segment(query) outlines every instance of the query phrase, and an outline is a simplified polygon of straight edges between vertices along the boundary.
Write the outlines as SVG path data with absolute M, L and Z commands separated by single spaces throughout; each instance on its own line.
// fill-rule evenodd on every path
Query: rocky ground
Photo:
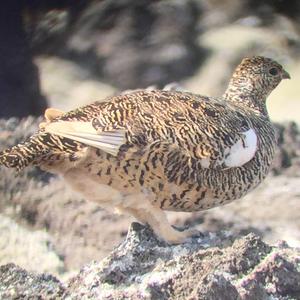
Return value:
M 93 262 L 87 265 L 77 274 L 64 283 L 50 275 L 31 273 L 13 264 L 4 265 L 0 267 L 0 298 L 5 299 L 95 299 L 180 299 L 239 299 L 243 300 L 264 299 L 299 299 L 300 293 L 300 250 L 288 247 L 286 243 L 282 242 L 275 246 L 270 246 L 266 244 L 258 237 L 252 234 L 241 237 L 233 236 L 228 232 L 220 232 L 216 234 L 204 234 L 200 239 L 192 239 L 188 242 L 177 246 L 170 246 L 158 240 L 153 234 L 152 229 L 133 222 L 126 239 L 103 260 Z

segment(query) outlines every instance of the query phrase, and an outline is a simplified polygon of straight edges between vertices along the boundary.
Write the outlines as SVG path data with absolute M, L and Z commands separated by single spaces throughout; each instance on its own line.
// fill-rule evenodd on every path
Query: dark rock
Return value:
M 187 299 L 191 300 L 195 300 L 202 299 L 200 300 L 215 299 L 231 299 L 233 300 L 240 299 L 239 294 L 237 290 L 233 284 L 231 284 L 230 280 L 226 280 L 224 276 L 215 274 L 209 274 L 201 280 L 198 284 L 196 288 Z
M 235 257 L 231 257 L 228 264 L 226 266 L 228 272 L 235 274 L 244 273 L 251 268 L 258 264 L 262 257 L 266 255 L 271 251 L 271 247 L 262 242 L 262 240 L 253 234 L 249 234 L 242 240 L 236 240 L 231 247 L 235 250 L 233 252 Z
M 240 281 L 240 289 L 244 299 L 252 299 L 253 296 L 256 300 L 258 295 L 272 295 L 276 294 L 279 299 L 278 295 L 285 297 L 288 299 L 300 299 L 300 278 L 299 267 L 300 265 L 299 254 L 294 255 L 288 248 L 286 251 L 276 251 L 269 254 L 261 265 L 257 267 Z M 291 258 L 295 262 L 291 264 Z M 265 286 L 265 289 L 262 287 Z
M 196 24 L 200 15 L 198 7 L 194 1 L 162 1 L 110 0 L 92 2 L 78 14 L 71 27 L 61 22 L 61 32 L 57 34 L 56 43 L 51 39 L 43 41 L 43 37 L 47 36 L 47 29 L 40 25 L 45 23 L 43 17 L 36 26 L 36 32 L 32 40 L 39 40 L 39 44 L 34 43 L 34 49 L 40 49 L 39 53 L 50 53 L 75 61 L 85 69 L 89 70 L 90 74 L 121 89 L 143 87 L 155 84 L 163 85 L 172 81 L 177 81 L 192 75 L 204 59 L 206 52 L 197 45 L 197 28 Z M 49 21 L 48 32 L 54 28 Z M 57 18 L 68 21 L 68 14 L 66 13 L 64 18 Z M 35 35 L 41 38 L 36 39 Z
M 31 54 L 29 48 L 29 43 L 23 27 L 22 18 L 22 1 L 5 1 L 1 4 L 0 19 L 0 63 L 1 67 L 0 72 L 0 118 L 8 118 L 13 116 L 22 117 L 30 115 L 38 116 L 42 114 L 47 106 L 46 101 L 41 93 L 39 85 L 39 77 L 37 68 L 33 63 Z

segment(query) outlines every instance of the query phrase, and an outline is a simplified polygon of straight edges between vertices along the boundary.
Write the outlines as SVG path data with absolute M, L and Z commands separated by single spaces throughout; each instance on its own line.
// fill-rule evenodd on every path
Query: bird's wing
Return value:
M 203 97 L 195 101 L 195 95 L 190 95 L 186 93 L 174 93 L 170 96 L 170 92 L 142 92 L 131 94 L 113 98 L 113 102 L 102 104 L 90 105 L 85 108 L 66 114 L 45 126 L 44 131 L 61 136 L 102 150 L 112 155 L 117 156 L 121 146 L 128 143 L 141 148 L 145 148 L 155 142 L 159 142 L 172 145 L 172 150 L 175 146 L 186 155 L 200 162 L 201 168 L 225 167 L 223 168 L 238 167 L 250 161 L 256 153 L 258 142 L 257 132 L 244 117 L 242 113 L 237 113 L 226 104 Z
M 75 121 L 60 121 L 58 122 L 54 122 L 47 125 L 44 130 L 49 133 L 64 137 L 102 150 L 114 156 L 117 156 L 120 146 L 126 142 L 125 135 L 125 130 L 104 131 L 100 132 L 95 129 L 91 122 Z

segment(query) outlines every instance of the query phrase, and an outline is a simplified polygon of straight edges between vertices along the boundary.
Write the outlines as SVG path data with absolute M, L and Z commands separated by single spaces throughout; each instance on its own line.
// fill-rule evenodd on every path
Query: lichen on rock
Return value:
M 107 257 L 101 261 L 95 261 L 82 268 L 80 272 L 68 281 L 65 286 L 51 275 L 33 275 L 11 264 L 1 267 L 0 277 L 0 298 L 12 296 L 40 297 L 44 299 L 83 299 L 207 299 L 241 299 L 245 300 L 270 298 L 275 299 L 299 299 L 300 293 L 300 249 L 290 248 L 285 242 L 275 246 L 266 245 L 258 236 L 251 234 L 244 236 L 233 236 L 226 232 L 220 232 L 214 235 L 207 233 L 198 238 L 193 238 L 184 244 L 171 246 L 157 239 L 150 227 L 132 223 L 126 239 Z

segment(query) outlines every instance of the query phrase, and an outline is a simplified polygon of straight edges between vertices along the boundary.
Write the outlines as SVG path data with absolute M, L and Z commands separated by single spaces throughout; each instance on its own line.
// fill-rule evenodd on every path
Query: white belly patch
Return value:
M 239 167 L 243 165 L 249 161 L 253 158 L 257 149 L 257 137 L 256 133 L 254 129 L 249 129 L 249 130 L 243 133 L 244 137 L 237 141 L 232 147 L 228 148 L 226 152 L 226 156 L 224 162 L 227 167 Z

